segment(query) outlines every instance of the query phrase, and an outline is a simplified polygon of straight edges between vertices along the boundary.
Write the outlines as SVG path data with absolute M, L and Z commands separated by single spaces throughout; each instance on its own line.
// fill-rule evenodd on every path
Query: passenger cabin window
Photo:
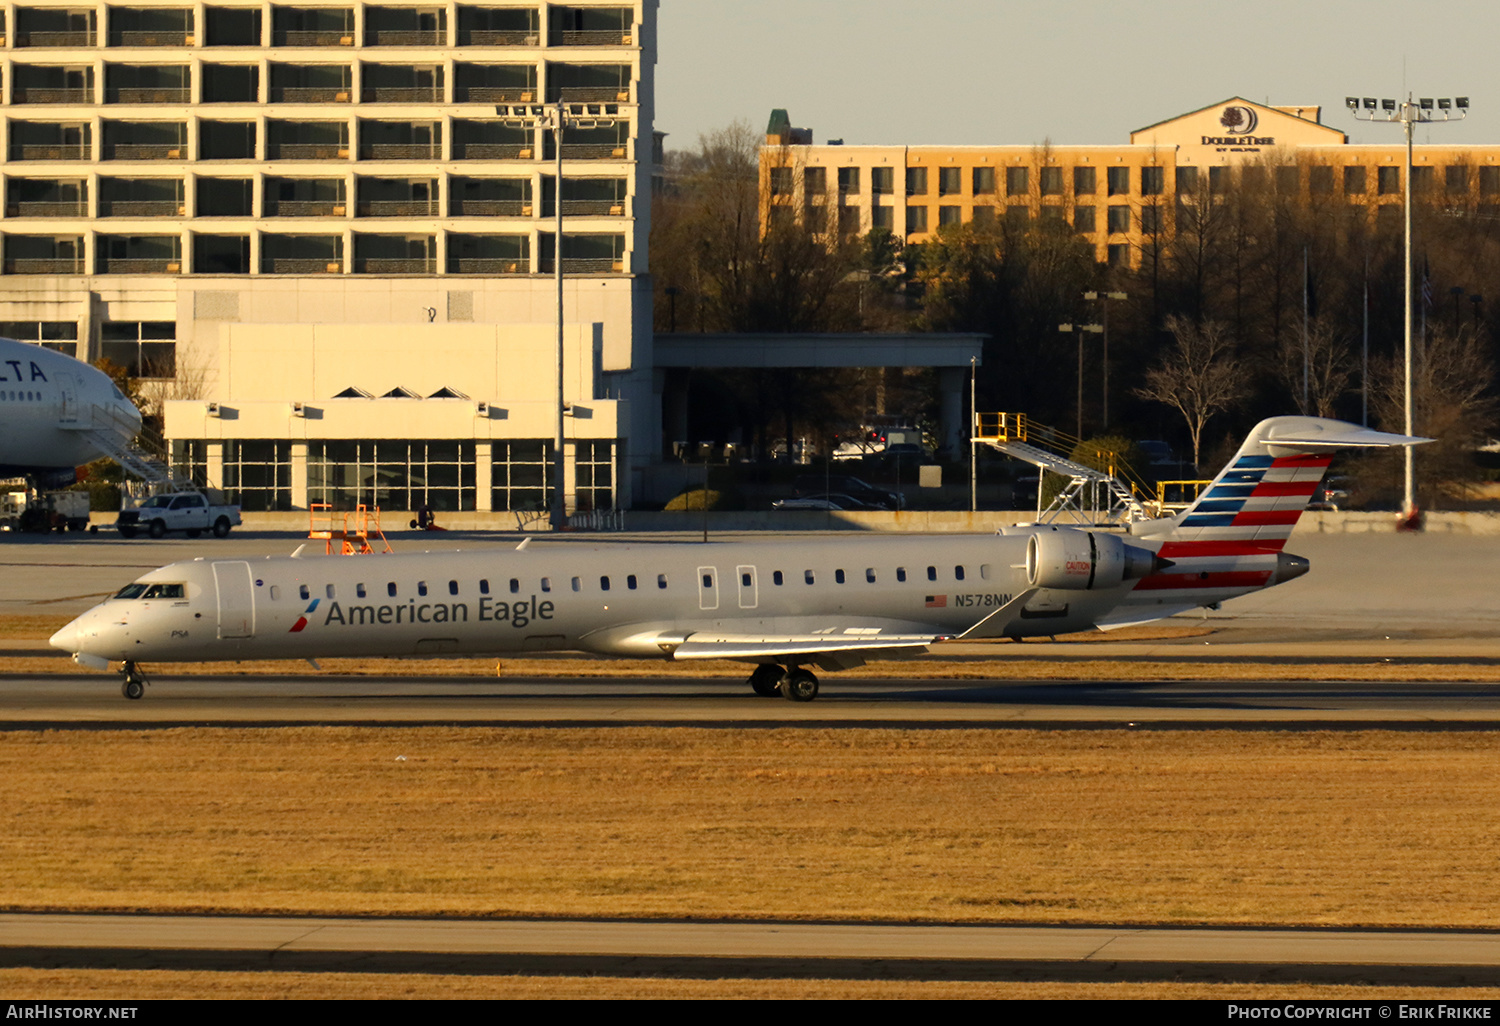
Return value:
M 336 597 L 336 590 L 335 585 L 331 584 L 325 585 L 325 594 L 327 598 L 331 600 Z
M 747 572 L 741 574 L 741 582 L 743 587 L 751 587 L 752 583 L 752 575 Z
M 389 596 L 396 597 L 398 593 L 397 583 L 393 582 L 388 582 L 387 588 Z
M 490 595 L 490 585 L 487 579 L 481 579 L 479 582 L 479 590 L 482 595 Z
M 449 585 L 449 594 L 455 596 L 459 595 L 459 583 L 455 580 L 450 580 Z
M 773 583 L 777 586 L 782 586 L 784 582 L 784 576 L 782 571 L 778 570 L 773 572 Z
M 875 568 L 867 568 L 866 573 L 866 578 L 867 582 L 872 584 L 877 582 L 877 576 Z
M 898 582 L 905 582 L 907 579 L 907 573 L 905 567 L 898 567 L 896 570 L 896 575 Z
M 356 586 L 356 594 L 358 598 L 363 598 L 367 597 L 367 591 L 365 583 L 358 583 Z
M 299 595 L 302 600 L 308 600 L 310 597 L 310 590 L 308 586 L 304 584 L 299 586 Z
M 959 565 L 954 567 L 955 578 L 958 582 L 964 580 L 965 576 L 964 566 Z
M 610 580 L 608 576 L 601 576 L 600 583 L 601 590 L 606 592 L 610 590 Z
M 419 596 L 425 597 L 428 593 L 427 585 L 425 581 L 419 581 L 417 584 L 417 591 Z
M 550 593 L 552 589 L 551 588 L 550 578 L 544 576 L 540 581 L 541 591 L 544 593 Z
M 706 589 L 711 589 L 713 586 L 713 576 L 711 573 L 707 573 L 702 576 L 702 586 Z
M 935 566 L 929 566 L 927 569 L 927 577 L 929 581 L 937 581 L 937 572 Z
M 981 564 L 979 569 L 981 579 L 988 580 L 990 577 L 990 564 Z
M 513 579 L 515 578 L 509 580 L 509 589 L 512 594 L 518 594 L 520 590 L 520 584 L 519 579 Z
M 809 569 L 804 572 L 805 583 L 812 586 L 815 582 L 814 572 Z
M 573 592 L 581 592 L 581 578 L 577 577 L 573 577 L 571 580 L 571 588 Z
M 271 601 L 279 601 L 280 597 L 280 588 L 276 585 L 272 585 L 269 590 Z M 152 597 L 148 593 L 148 597 Z
M 842 569 L 836 569 L 835 576 L 836 583 L 841 584 L 845 584 L 845 571 Z
M 658 584 L 658 588 L 663 590 L 667 588 L 668 580 L 666 574 L 659 574 L 657 580 Z
M 637 576 L 632 574 L 627 576 L 627 588 L 630 590 L 637 590 L 638 583 L 637 580 Z

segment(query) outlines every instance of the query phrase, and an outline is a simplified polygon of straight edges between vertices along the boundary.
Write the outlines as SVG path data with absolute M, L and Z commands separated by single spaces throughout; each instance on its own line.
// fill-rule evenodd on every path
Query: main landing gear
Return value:
M 122 695 L 128 700 L 138 700 L 143 697 L 145 686 L 147 682 L 135 662 L 127 660 L 123 663 L 122 680 Z
M 788 700 L 799 702 L 810 702 L 818 695 L 818 679 L 813 673 L 800 667 L 792 667 L 789 671 L 776 664 L 760 664 L 749 677 L 749 684 L 756 694 L 765 697 L 772 697 L 779 693 Z

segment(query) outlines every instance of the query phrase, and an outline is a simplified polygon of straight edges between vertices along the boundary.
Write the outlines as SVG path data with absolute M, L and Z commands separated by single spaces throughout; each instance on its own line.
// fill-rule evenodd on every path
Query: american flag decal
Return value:
M 943 595 L 933 596 L 926 596 L 925 606 L 928 608 L 945 608 L 947 596 Z

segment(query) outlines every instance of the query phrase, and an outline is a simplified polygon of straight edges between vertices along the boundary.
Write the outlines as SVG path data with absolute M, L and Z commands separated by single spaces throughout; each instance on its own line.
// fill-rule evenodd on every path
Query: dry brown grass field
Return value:
M 1496 733 L 1103 731 L 625 728 L 309 728 L 11 732 L 0 736 L 5 823 L 0 853 L 6 909 L 805 919 L 983 922 L 1495 926 L 1500 800 Z
M 918 999 L 1061 1000 L 1068 999 L 1256 1001 L 1277 1000 L 1436 1000 L 1474 1002 L 1500 1000 L 1500 990 L 1489 988 L 1370 987 L 1289 983 L 1263 984 L 976 982 L 937 982 L 870 980 L 675 979 L 600 977 L 549 977 L 338 973 L 75 970 L 22 970 L 0 970 L 0 992 L 12 1000 L 165 1000 L 185 998 L 254 1000 L 277 999 L 659 999 Z

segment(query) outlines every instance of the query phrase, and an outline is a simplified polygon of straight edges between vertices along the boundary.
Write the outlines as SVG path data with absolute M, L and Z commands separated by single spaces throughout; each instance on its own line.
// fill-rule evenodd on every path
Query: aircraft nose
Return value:
M 79 642 L 80 636 L 79 621 L 75 619 L 53 634 L 49 640 L 49 644 L 53 647 L 69 653 L 77 653 L 80 648 Z

